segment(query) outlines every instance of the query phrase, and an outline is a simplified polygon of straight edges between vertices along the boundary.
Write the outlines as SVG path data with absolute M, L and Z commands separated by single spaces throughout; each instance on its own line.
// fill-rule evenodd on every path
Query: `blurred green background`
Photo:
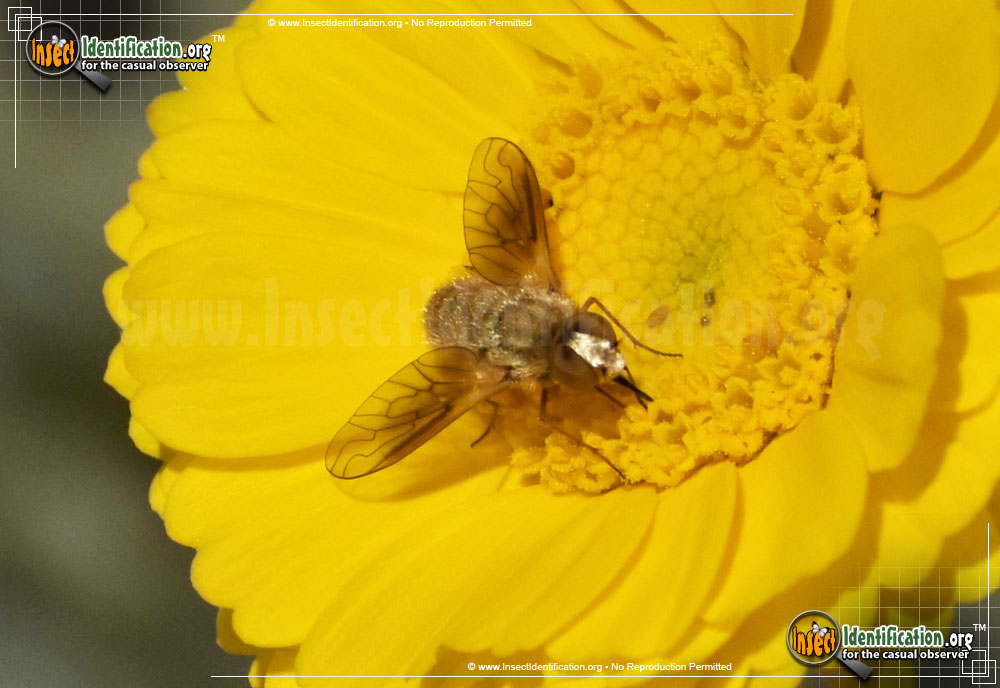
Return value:
M 107 357 L 119 334 L 105 310 L 100 289 L 106 276 L 122 264 L 104 244 L 102 224 L 125 202 L 127 187 L 136 177 L 136 160 L 153 139 L 143 118 L 146 106 L 160 91 L 178 88 L 173 74 L 150 74 L 125 83 L 114 74 L 112 87 L 103 96 L 76 74 L 44 81 L 23 61 L 4 20 L 0 19 L 0 376 L 2 453 L 0 476 L 0 684 L 20 688 L 64 686 L 246 686 L 246 679 L 211 679 L 212 674 L 247 674 L 251 658 L 230 656 L 215 645 L 215 610 L 192 589 L 188 572 L 193 551 L 171 542 L 147 502 L 147 488 L 159 462 L 138 452 L 127 437 L 128 403 L 102 382 Z M 120 31 L 190 41 L 230 22 L 230 16 L 194 16 L 198 12 L 236 13 L 246 5 L 242 2 L 47 3 L 33 8 L 46 18 L 62 18 L 82 32 L 113 39 Z M 17 166 L 14 170 L 14 97 L 18 100 L 16 147 Z M 76 13 L 104 13 L 102 17 L 76 18 Z M 143 16 L 114 16 L 142 10 Z

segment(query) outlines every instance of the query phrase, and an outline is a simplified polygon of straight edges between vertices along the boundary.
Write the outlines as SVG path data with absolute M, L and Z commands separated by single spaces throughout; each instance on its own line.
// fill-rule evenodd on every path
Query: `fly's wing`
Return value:
M 499 138 L 488 138 L 479 144 L 474 153 L 464 197 L 464 220 L 466 245 L 472 265 L 481 276 L 498 285 L 516 285 L 529 278 L 558 290 L 559 283 L 551 267 L 542 199 L 535 171 L 524 153 L 512 142 Z
M 461 347 L 448 347 L 430 351 L 404 367 L 377 388 L 333 438 L 326 451 L 326 467 L 336 477 L 346 479 L 358 478 L 384 469 L 405 457 L 478 403 L 507 385 L 502 371 L 482 366 L 475 352 Z

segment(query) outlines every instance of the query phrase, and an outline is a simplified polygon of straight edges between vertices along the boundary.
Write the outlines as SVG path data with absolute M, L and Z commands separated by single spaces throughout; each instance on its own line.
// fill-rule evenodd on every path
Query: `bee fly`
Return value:
M 591 297 L 579 308 L 563 293 L 550 261 L 542 199 L 535 171 L 523 152 L 511 141 L 489 137 L 475 149 L 464 197 L 465 240 L 471 264 L 469 274 L 440 288 L 431 297 L 424 311 L 424 327 L 433 349 L 401 369 L 375 390 L 330 442 L 326 454 L 326 467 L 337 478 L 354 479 L 380 471 L 404 458 L 473 407 L 501 391 L 516 386 L 541 388 L 541 414 L 543 418 L 548 390 L 557 385 L 572 389 L 592 389 L 625 406 L 601 387 L 610 381 L 628 389 L 643 406 L 652 398 L 636 386 L 620 349 L 613 323 L 637 346 L 661 355 L 678 356 L 650 348 L 633 337 L 597 299 Z M 623 473 L 601 455 L 625 482 Z M 596 306 L 604 315 L 589 312 Z

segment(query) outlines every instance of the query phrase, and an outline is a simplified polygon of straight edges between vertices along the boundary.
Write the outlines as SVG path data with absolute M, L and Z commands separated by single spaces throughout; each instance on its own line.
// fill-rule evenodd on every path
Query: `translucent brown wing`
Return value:
M 472 266 L 487 280 L 500 285 L 516 285 L 527 278 L 559 290 L 559 283 L 551 267 L 541 193 L 534 169 L 524 153 L 513 142 L 498 138 L 487 138 L 478 145 L 473 156 L 464 198 L 465 239 Z
M 334 437 L 326 451 L 326 464 L 329 471 L 338 478 L 354 479 L 379 471 L 401 460 L 482 400 L 510 384 L 505 378 L 503 370 L 481 365 L 476 353 L 462 347 L 447 347 L 428 352 L 403 368 L 378 387 Z

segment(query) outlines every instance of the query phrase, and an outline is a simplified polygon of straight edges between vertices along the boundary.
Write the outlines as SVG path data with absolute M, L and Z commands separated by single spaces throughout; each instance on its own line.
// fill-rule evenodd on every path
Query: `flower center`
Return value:
M 774 438 L 826 404 L 839 326 L 849 302 L 849 282 L 857 257 L 876 232 L 875 207 L 865 164 L 858 156 L 860 120 L 855 108 L 817 100 L 813 85 L 796 75 L 786 75 L 765 87 L 737 56 L 716 45 L 692 52 L 671 43 L 655 54 L 638 54 L 617 64 L 579 63 L 561 83 L 553 84 L 527 150 L 554 202 L 549 215 L 550 245 L 567 293 L 578 303 L 597 296 L 644 344 L 684 355 L 671 359 L 633 348 L 623 337 L 622 348 L 638 386 L 655 399 L 646 410 L 623 394 L 626 413 L 604 398 L 560 392 L 562 420 L 632 481 L 674 486 L 703 465 L 718 461 L 749 462 Z M 602 490 L 619 481 L 613 470 L 584 445 L 554 431 L 542 445 L 515 450 L 513 463 L 557 490 Z

